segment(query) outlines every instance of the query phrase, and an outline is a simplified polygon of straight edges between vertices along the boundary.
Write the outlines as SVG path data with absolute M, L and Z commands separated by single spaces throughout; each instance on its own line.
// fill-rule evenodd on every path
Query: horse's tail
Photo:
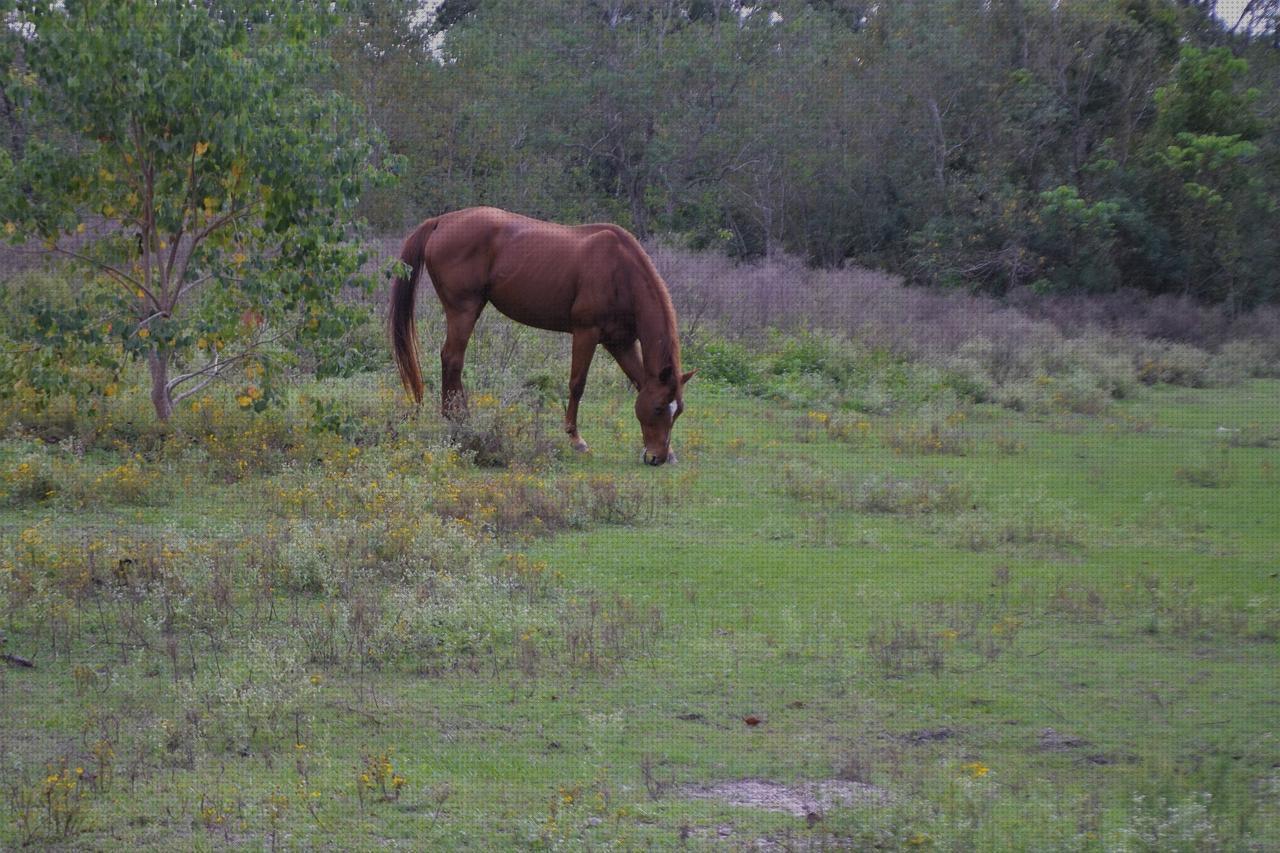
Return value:
M 401 261 L 411 269 L 408 277 L 399 277 L 393 283 L 390 296 L 389 327 L 395 361 L 405 388 L 420 405 L 424 389 L 418 355 L 415 307 L 416 288 L 424 263 L 426 245 L 437 224 L 437 218 L 427 220 L 411 233 L 404 243 L 401 254 Z

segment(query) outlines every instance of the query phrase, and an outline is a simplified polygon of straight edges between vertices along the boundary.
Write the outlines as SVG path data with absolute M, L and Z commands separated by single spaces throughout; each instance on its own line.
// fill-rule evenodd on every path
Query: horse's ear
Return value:
M 671 380 L 674 373 L 674 369 L 673 365 L 666 365 L 660 372 L 658 376 L 659 381 L 665 384 Z
M 697 369 L 684 373 L 681 379 L 681 386 L 689 382 L 690 378 L 691 380 L 697 372 Z

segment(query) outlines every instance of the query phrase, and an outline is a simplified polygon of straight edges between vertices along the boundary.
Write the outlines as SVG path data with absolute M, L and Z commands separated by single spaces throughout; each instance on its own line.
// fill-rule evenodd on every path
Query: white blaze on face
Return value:
M 678 406 L 677 402 L 674 400 L 669 403 L 668 409 L 669 408 L 670 415 L 674 418 L 676 414 Z

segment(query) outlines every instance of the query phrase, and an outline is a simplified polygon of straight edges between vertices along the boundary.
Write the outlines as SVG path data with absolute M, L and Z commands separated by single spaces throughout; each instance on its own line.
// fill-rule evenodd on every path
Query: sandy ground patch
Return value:
M 702 785 L 687 786 L 682 790 L 685 796 L 694 799 L 718 799 L 730 805 L 748 807 L 788 813 L 798 817 L 821 816 L 831 808 L 861 805 L 885 805 L 891 800 L 887 790 L 873 785 L 843 780 L 830 780 L 789 784 L 760 779 L 745 779 Z

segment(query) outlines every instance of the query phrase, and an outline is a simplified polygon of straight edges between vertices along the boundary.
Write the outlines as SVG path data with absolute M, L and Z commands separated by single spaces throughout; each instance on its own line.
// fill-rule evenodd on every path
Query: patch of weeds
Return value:
M 991 437 L 991 441 L 997 452 L 1003 455 L 1020 455 L 1026 452 L 1027 447 L 1024 441 L 1006 433 L 997 433 Z
M 782 472 L 782 491 L 799 502 L 809 503 L 839 502 L 847 491 L 846 486 L 821 469 L 786 465 Z
M 393 802 L 398 801 L 408 781 L 406 777 L 396 770 L 391 756 L 393 751 L 388 748 L 381 750 L 362 754 L 356 769 L 356 788 L 359 802 L 362 810 L 368 805 L 378 802 Z
M 1224 453 L 1219 459 L 1202 459 L 1175 467 L 1173 474 L 1175 480 L 1195 487 L 1216 489 L 1229 487 L 1234 480 L 1234 472 Z
M 917 422 L 895 425 L 884 434 L 884 443 L 898 455 L 965 455 L 971 450 L 972 442 L 968 433 L 961 425 L 967 420 L 967 414 L 963 409 L 953 404 L 941 404 L 927 408 Z
M 65 757 L 48 765 L 45 774 L 39 783 L 33 783 L 23 775 L 9 780 L 5 786 L 8 811 L 12 815 L 21 845 L 25 847 L 40 841 L 54 842 L 71 840 L 84 829 L 90 797 L 83 766 L 74 766 Z
M 1236 448 L 1268 448 L 1280 445 L 1280 426 L 1265 426 L 1256 422 L 1252 422 L 1241 428 L 1235 429 L 1229 429 L 1225 432 L 1223 442 L 1227 447 Z
M 80 459 L 51 458 L 45 453 L 36 452 L 22 457 L 15 465 L 0 469 L 0 501 L 16 506 L 45 503 L 77 508 L 101 504 L 110 504 L 139 506 L 164 504 L 170 499 L 173 489 L 169 474 L 137 453 L 129 455 L 119 464 L 97 472 Z
M 1049 496 L 1044 489 L 1038 491 L 1001 496 L 990 513 L 970 513 L 959 516 L 951 527 L 956 543 L 976 551 L 1005 546 L 1027 546 L 1066 550 L 1080 546 L 1083 541 L 1084 527 L 1078 513 L 1070 504 Z
M 1038 491 L 1011 494 L 998 501 L 992 515 L 990 532 L 996 545 L 1041 547 L 1064 549 L 1079 547 L 1083 543 L 1084 525 L 1074 507 L 1065 502 L 1049 496 L 1042 488 Z
M 909 480 L 898 479 L 888 475 L 868 477 L 855 490 L 850 503 L 851 508 L 867 513 L 899 514 L 912 515 L 931 513 L 952 513 L 974 508 L 975 496 L 972 484 L 946 476 L 939 479 L 916 478 Z
M 874 475 L 855 482 L 851 477 L 835 478 L 820 470 L 789 465 L 783 468 L 782 490 L 791 497 L 808 504 L 830 504 L 859 512 L 873 514 L 916 515 L 957 513 L 976 507 L 975 491 L 971 482 L 945 475 L 935 478 L 920 477 L 909 479 L 900 479 L 887 474 Z
M 558 612 L 560 648 L 569 667 L 594 671 L 608 671 L 614 669 L 629 655 L 648 651 L 665 628 L 661 609 L 655 606 L 644 607 L 627 598 L 615 596 L 611 600 L 592 595 L 584 599 L 571 597 Z
M 469 456 L 481 467 L 505 468 L 517 463 L 529 465 L 555 458 L 561 443 L 558 430 L 549 429 L 546 422 L 547 407 L 543 398 L 526 388 L 520 388 L 504 395 L 502 399 L 490 393 L 480 394 L 470 401 L 467 411 L 452 418 L 448 423 L 447 440 Z
M 48 458 L 42 454 L 28 454 L 13 465 L 0 469 L 0 499 L 9 505 L 18 506 L 25 504 L 39 503 L 53 498 L 60 491 L 60 483 Z
M 904 624 L 896 619 L 891 622 L 878 624 L 869 631 L 867 639 L 867 653 L 886 678 L 899 678 L 926 670 L 936 675 L 942 671 L 946 662 L 944 638 L 937 633 Z
M 651 483 L 637 478 L 622 479 L 610 474 L 587 475 L 581 473 L 555 480 L 521 471 L 514 471 L 493 477 L 456 481 L 444 484 L 434 508 L 436 512 L 471 526 L 490 529 L 500 537 L 529 536 L 570 528 L 582 527 L 593 522 L 626 524 L 637 522 L 656 507 L 656 497 Z
M 1118 838 L 1129 850 L 1177 853 L 1221 849 L 1221 843 L 1211 810 L 1211 795 L 1207 793 L 1196 793 L 1179 802 L 1171 802 L 1163 797 L 1150 799 L 1140 794 L 1134 795 L 1131 812 L 1125 826 L 1118 831 Z
M 1145 601 L 1133 604 L 1134 610 L 1144 615 L 1142 630 L 1152 635 L 1167 632 L 1174 636 L 1204 640 L 1216 637 L 1242 637 L 1262 641 L 1271 641 L 1280 635 L 1280 610 L 1263 608 L 1261 600 L 1256 599 L 1242 607 L 1206 600 L 1199 594 L 1194 580 L 1166 580 L 1153 573 L 1139 575 L 1128 588 L 1142 590 L 1146 595 Z
M 1106 606 L 1100 593 L 1095 588 L 1072 584 L 1068 584 L 1060 577 L 1056 582 L 1046 607 L 1048 612 L 1064 615 L 1075 620 L 1087 622 L 1100 622 L 1106 614 Z
M 811 442 L 823 437 L 829 440 L 856 446 L 866 446 L 872 434 L 872 425 L 866 417 L 840 412 L 834 413 L 812 410 L 796 419 L 796 440 L 803 442 Z
M 351 443 L 361 434 L 362 422 L 354 413 L 340 409 L 336 401 L 311 398 L 311 410 L 308 414 L 309 428 L 313 433 L 320 434 L 329 433 L 337 436 Z

